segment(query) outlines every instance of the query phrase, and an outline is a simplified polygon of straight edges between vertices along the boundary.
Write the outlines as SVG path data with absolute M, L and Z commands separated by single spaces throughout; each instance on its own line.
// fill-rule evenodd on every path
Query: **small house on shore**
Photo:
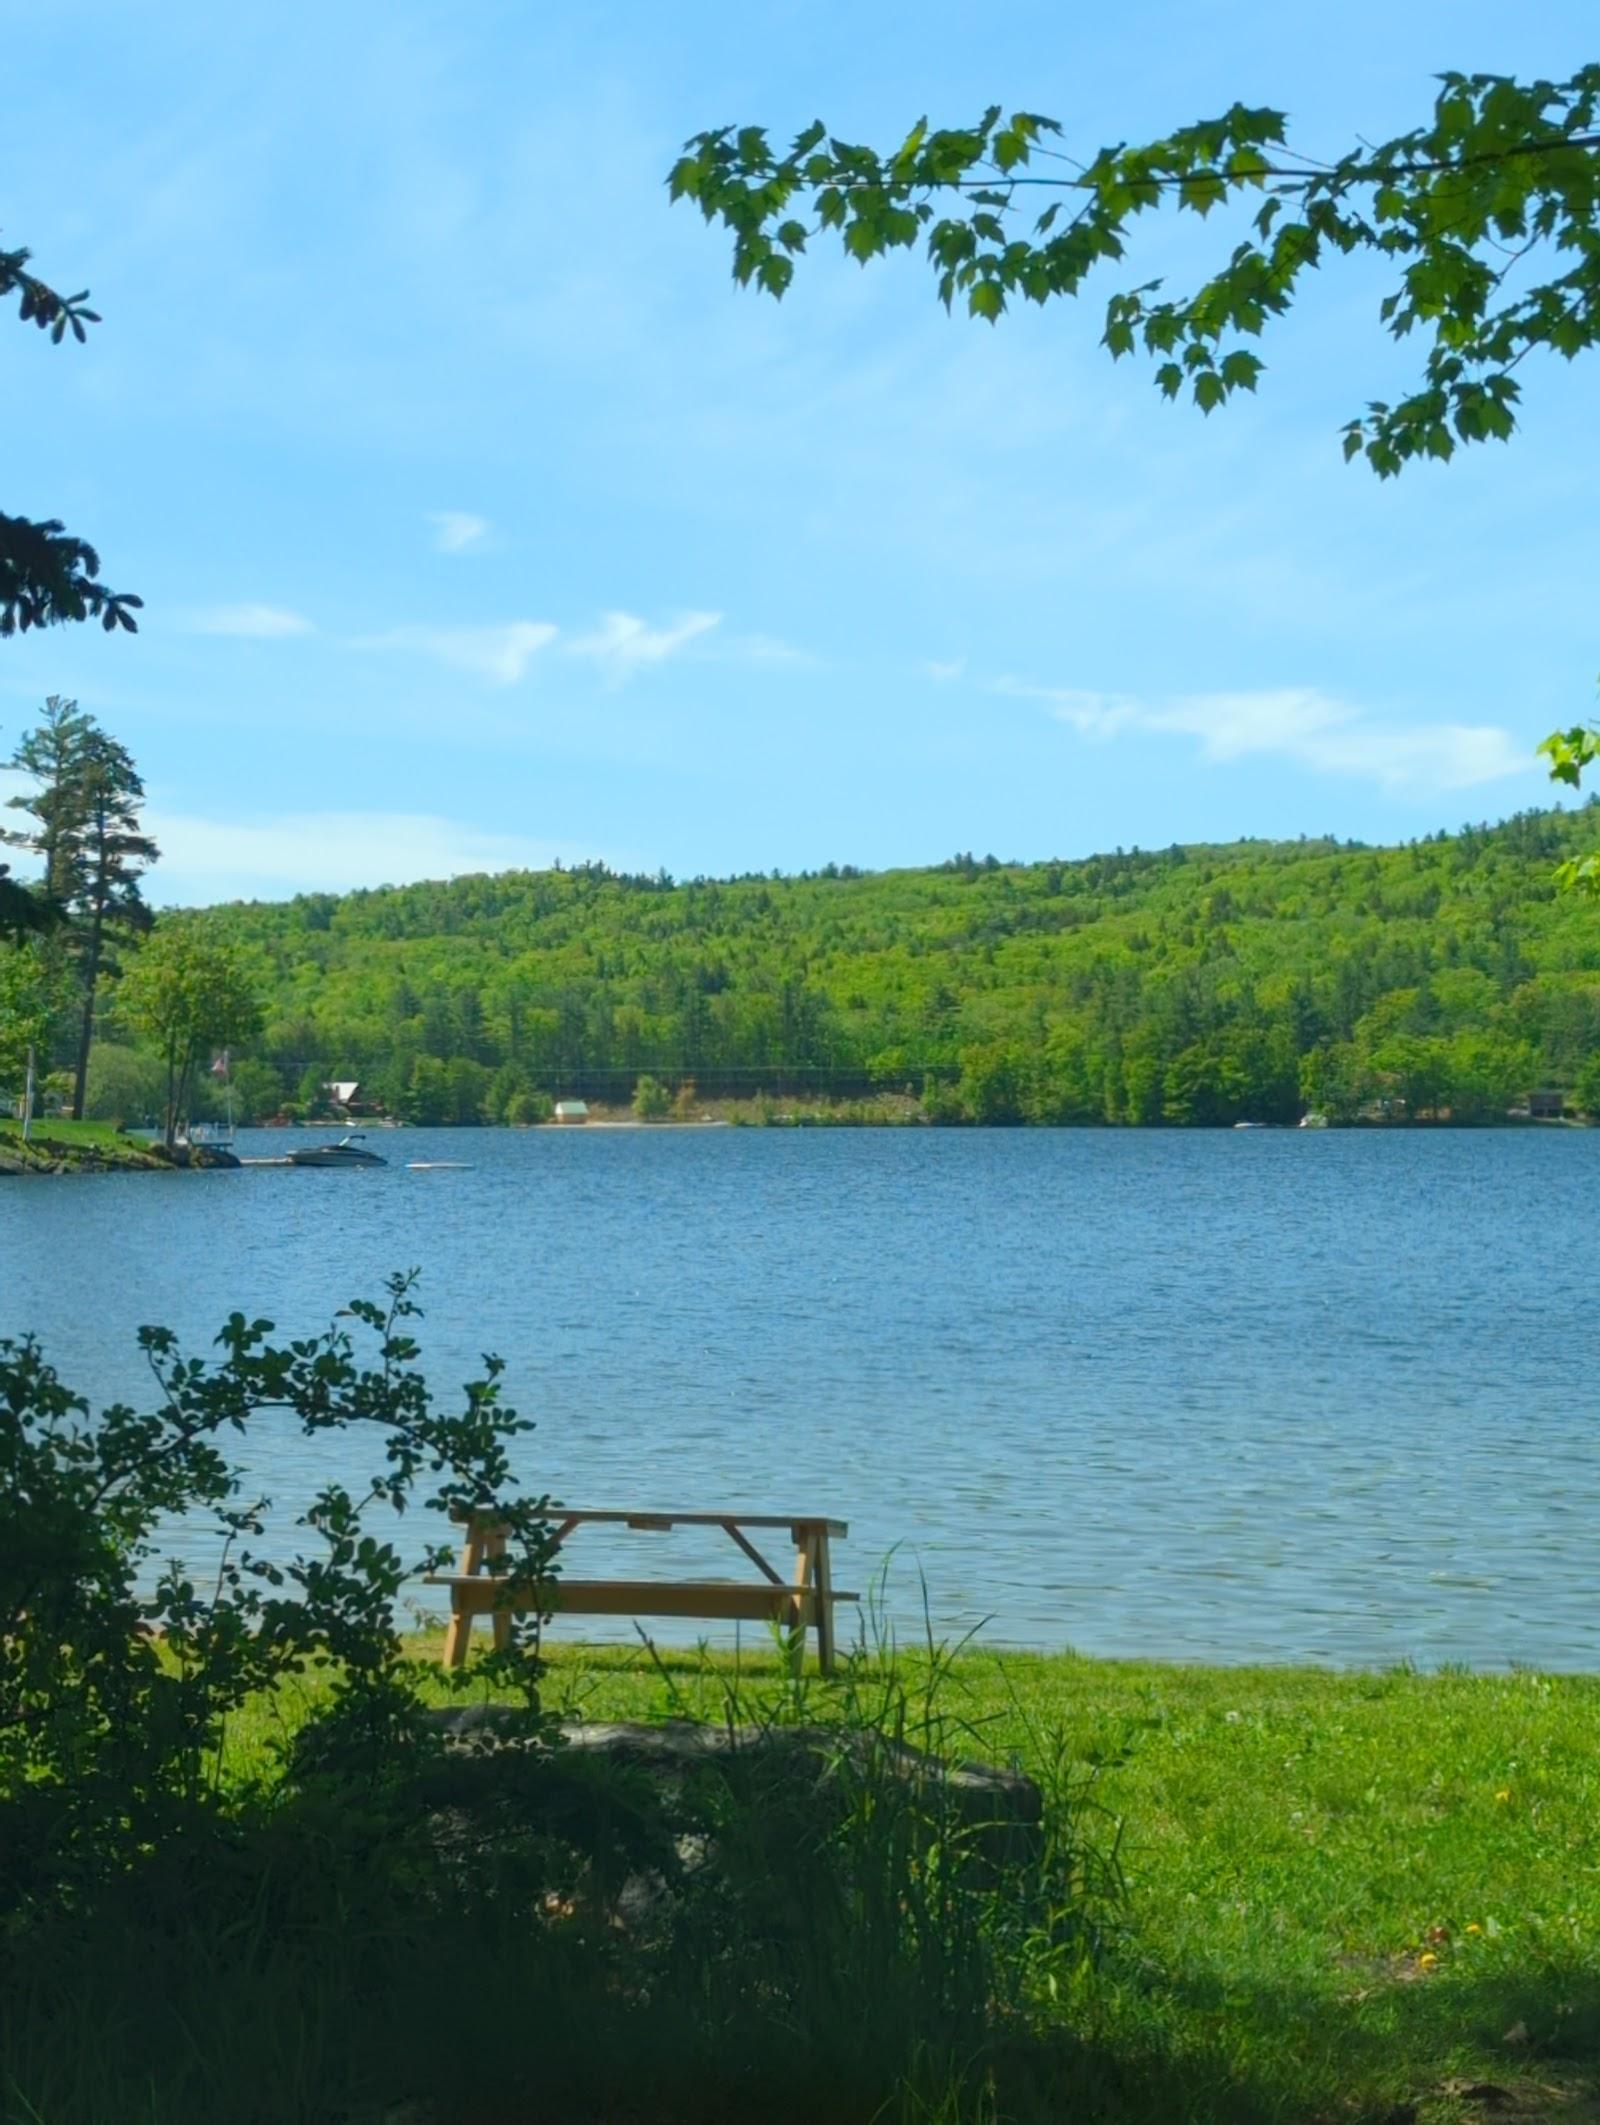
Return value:
M 581 1100 L 563 1100 L 555 1103 L 553 1117 L 554 1121 L 559 1124 L 581 1124 L 587 1121 L 589 1112 L 587 1103 Z
M 1563 1118 L 1565 1113 L 1565 1101 L 1562 1091 L 1547 1088 L 1531 1091 L 1528 1096 L 1528 1113 L 1533 1120 L 1558 1120 Z

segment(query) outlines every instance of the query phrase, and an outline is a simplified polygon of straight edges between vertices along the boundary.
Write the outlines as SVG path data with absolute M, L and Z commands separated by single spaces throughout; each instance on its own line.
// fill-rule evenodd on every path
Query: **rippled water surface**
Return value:
M 574 1503 L 826 1511 L 851 1522 L 835 1577 L 863 1588 L 893 1549 L 889 1608 L 901 1631 L 920 1627 L 919 1567 L 941 1631 L 979 1623 L 994 1641 L 1158 1657 L 1600 1667 L 1600 1459 L 1593 1391 L 1594 1227 L 1600 1132 L 1395 1133 L 799 1132 L 702 1129 L 377 1133 L 385 1171 L 83 1177 L 0 1188 L 0 1333 L 36 1329 L 68 1380 L 97 1398 L 141 1391 L 135 1325 L 164 1321 L 200 1345 L 236 1306 L 305 1333 L 398 1266 L 424 1268 L 426 1368 L 441 1390 L 470 1375 L 485 1349 L 508 1359 L 510 1398 L 539 1425 L 523 1452 L 526 1480 Z M 740 1572 L 723 1541 L 585 1532 L 584 1562 L 627 1572 Z M 287 1508 L 333 1468 L 357 1479 L 367 1455 L 335 1460 L 268 1422 L 249 1447 L 253 1474 Z M 470 1159 L 470 1171 L 409 1172 L 411 1158 Z M 243 1150 L 281 1152 L 284 1135 L 265 1131 Z

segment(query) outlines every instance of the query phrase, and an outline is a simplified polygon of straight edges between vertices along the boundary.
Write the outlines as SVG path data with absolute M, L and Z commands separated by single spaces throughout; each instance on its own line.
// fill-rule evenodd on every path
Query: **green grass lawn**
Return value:
M 1128 1943 L 1092 1998 L 1072 2011 L 1091 2063 L 1075 2114 L 1111 2118 L 1442 2120 L 1494 2116 L 1600 2119 L 1600 1678 L 1205 1668 L 967 1651 L 937 1692 L 949 1739 L 988 1759 L 1041 1769 L 1059 1734 L 1106 1815 L 1100 1835 L 1118 1838 L 1127 1891 Z M 726 1717 L 730 1689 L 771 1710 L 789 1695 L 782 1667 L 771 1653 L 742 1659 L 556 1645 L 552 1649 L 549 1702 L 584 1718 Z M 813 1678 L 787 1712 L 826 1719 L 834 1688 Z M 915 1690 L 918 1660 L 901 1658 Z M 247 1751 L 266 1729 L 235 1738 Z
M 112 1152 L 149 1149 L 149 1139 L 130 1137 L 112 1123 L 36 1116 L 32 1124 L 31 1139 L 35 1144 L 43 1140 L 76 1147 L 81 1146 Z M 21 1123 L 13 1118 L 0 1118 L 0 1135 L 21 1139 Z
M 48 1136 L 60 1141 L 106 1145 L 116 1145 L 127 1141 L 122 1132 L 112 1123 L 93 1121 L 74 1121 L 64 1118 L 35 1115 L 31 1132 L 36 1136 Z M 22 1124 L 14 1118 L 0 1118 L 0 1132 L 20 1137 Z
M 1059 2118 L 1111 2125 L 1437 2125 L 1474 2119 L 1600 2125 L 1599 1678 L 1204 1668 L 965 1650 L 947 1662 L 904 1651 L 892 1669 L 863 1657 L 836 1681 L 792 1680 L 773 1648 L 742 1656 L 565 1643 L 556 1631 L 544 1688 L 549 1708 L 586 1719 L 860 1720 L 901 1692 L 913 1741 L 1032 1771 L 1122 1875 L 1101 1964 L 1054 1995 L 1032 1989 L 1038 2016 L 1004 2023 L 989 2101 L 833 2108 L 829 2114 L 886 2125 L 1039 2125 Z M 214 1957 L 215 1970 L 177 1972 L 178 2016 L 197 2047 L 222 2046 L 198 2098 L 150 2094 L 150 2125 L 246 2113 L 250 2089 L 284 2075 L 283 2028 L 299 2027 L 311 2083 L 382 2034 L 381 2010 L 441 2022 L 487 2078 L 422 2107 L 415 2125 L 455 2125 L 528 2065 L 530 2033 L 542 2029 L 547 2062 L 566 2031 L 594 2031 L 595 2070 L 623 2092 L 561 2114 L 584 2125 L 658 2117 L 699 2125 L 698 2083 L 645 2100 L 650 2064 L 675 2055 L 596 1993 L 526 2000 L 539 1967 L 511 1967 L 527 1928 L 514 1904 L 469 1914 L 442 1948 L 423 1931 L 395 1942 L 343 1916 L 317 1947 L 336 1977 L 323 1989 L 267 1956 L 270 1983 L 210 1932 L 183 1953 Z M 322 1683 L 305 1679 L 251 1704 L 227 1731 L 224 1773 L 272 1780 L 276 1749 Z M 810 2090 L 784 2108 L 812 2055 L 812 2024 L 778 2025 L 795 2058 L 749 2065 L 768 2118 L 816 2114 Z M 43 2000 L 83 1996 L 95 2030 L 109 2008 L 135 2015 L 142 1968 L 120 1975 L 125 1949 L 103 1942 L 111 1963 L 60 1992 L 49 1970 Z M 94 2103 L 69 2075 L 66 2097 L 0 2114 L 8 2125 L 119 2125 L 124 2081 Z M 436 1968 L 489 1953 L 465 1994 L 440 2007 Z M 391 1987 L 415 1967 L 417 1997 L 396 2007 L 370 1977 L 382 1953 Z M 278 2096 L 247 2116 L 356 2117 Z M 65 2026 L 72 2056 L 115 2064 L 121 2054 Z M 429 1695 L 487 1694 L 471 1667 L 455 1686 L 430 1669 Z M 898 2058 L 876 1991 L 869 2029 Z M 139 1953 L 160 1953 L 163 1919 Z M 173 2074 L 165 2037 L 150 2055 Z M 412 1649 L 436 1661 L 434 1636 Z

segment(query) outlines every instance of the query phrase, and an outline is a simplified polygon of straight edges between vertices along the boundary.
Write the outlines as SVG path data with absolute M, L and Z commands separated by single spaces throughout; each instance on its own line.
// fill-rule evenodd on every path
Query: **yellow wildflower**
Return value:
M 1510 1788 L 1504 1788 L 1497 1791 L 1494 1797 L 1496 1802 L 1503 1804 L 1509 1802 L 1511 1798 Z
M 1477 1922 L 1469 1922 L 1464 1929 L 1468 1935 L 1480 1935 L 1483 1929 Z
M 1438 1960 L 1437 1954 L 1427 1950 L 1418 1957 L 1418 1967 L 1425 1970 L 1436 1967 Z

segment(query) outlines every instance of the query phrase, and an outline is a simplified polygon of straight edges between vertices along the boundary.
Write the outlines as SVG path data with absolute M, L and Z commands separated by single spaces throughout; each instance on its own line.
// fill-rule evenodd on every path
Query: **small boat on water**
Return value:
M 312 1145 L 287 1153 L 287 1164 L 299 1167 L 331 1167 L 386 1166 L 389 1162 L 379 1155 L 362 1148 L 360 1133 L 346 1134 L 337 1143 Z

